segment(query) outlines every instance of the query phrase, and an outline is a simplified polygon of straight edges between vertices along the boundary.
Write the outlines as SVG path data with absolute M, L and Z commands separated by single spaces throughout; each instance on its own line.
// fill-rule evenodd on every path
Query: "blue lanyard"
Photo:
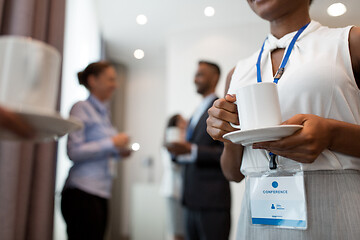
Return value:
M 299 29 L 295 36 L 293 38 L 287 50 L 278 70 L 277 71 L 274 77 L 274 82 L 276 85 L 284 72 L 285 68 L 285 67 L 289 59 L 291 53 L 295 44 L 295 43 L 301 34 L 306 28 L 309 24 L 309 23 Z M 265 43 L 267 39 L 267 37 L 264 42 L 260 51 L 256 65 L 257 71 L 257 81 L 258 83 L 262 82 L 261 72 L 261 68 L 260 65 L 263 52 Z M 277 168 L 276 157 L 278 156 L 271 152 L 269 153 L 270 159 L 269 164 L 269 168 L 273 170 Z
M 274 79 L 274 83 L 277 84 L 279 79 L 280 79 L 285 69 L 285 67 L 288 61 L 293 48 L 295 44 L 295 43 L 301 34 L 306 28 L 309 24 L 309 23 L 299 29 L 295 36 L 293 38 L 289 46 L 278 70 L 275 75 Z M 264 42 L 260 51 L 256 65 L 257 71 L 257 81 L 258 83 L 262 82 L 261 71 L 260 65 L 263 52 L 265 43 L 267 39 L 267 37 Z

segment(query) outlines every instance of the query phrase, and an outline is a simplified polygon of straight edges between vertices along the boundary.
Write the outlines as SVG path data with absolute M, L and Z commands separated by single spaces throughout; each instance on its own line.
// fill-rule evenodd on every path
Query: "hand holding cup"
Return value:
M 215 101 L 213 105 L 208 111 L 209 116 L 207 120 L 207 131 L 210 136 L 215 140 L 226 142 L 231 142 L 223 138 L 224 134 L 237 130 L 230 125 L 230 123 L 238 125 L 239 123 L 237 108 L 237 105 L 235 104 L 236 96 L 227 94 L 224 98 L 219 99 Z
M 112 137 L 112 140 L 115 147 L 121 150 L 127 148 L 129 143 L 129 136 L 125 133 L 118 133 L 118 134 Z

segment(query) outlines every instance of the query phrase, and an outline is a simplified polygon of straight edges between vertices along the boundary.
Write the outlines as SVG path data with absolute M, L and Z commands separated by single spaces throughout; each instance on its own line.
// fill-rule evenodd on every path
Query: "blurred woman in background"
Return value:
M 87 66 L 84 71 L 78 73 L 79 83 L 89 89 L 90 95 L 87 100 L 78 102 L 73 106 L 70 112 L 70 116 L 80 120 L 84 125 L 83 129 L 73 133 L 69 134 L 67 146 L 67 154 L 74 164 L 70 170 L 62 194 L 61 208 L 67 227 L 67 231 L 69 240 L 76 239 L 103 239 L 106 227 L 108 200 L 111 196 L 112 181 L 114 162 L 122 158 L 130 155 L 130 150 L 128 149 L 129 137 L 126 133 L 118 133 L 112 125 L 110 121 L 110 114 L 108 108 L 108 103 L 114 92 L 117 86 L 115 69 L 108 62 L 95 62 Z

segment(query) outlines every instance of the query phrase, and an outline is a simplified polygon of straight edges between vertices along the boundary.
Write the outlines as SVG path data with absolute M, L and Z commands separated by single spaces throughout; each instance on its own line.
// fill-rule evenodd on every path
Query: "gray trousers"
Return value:
M 186 240 L 229 240 L 230 227 L 231 223 L 230 210 L 192 210 L 185 208 L 185 220 Z

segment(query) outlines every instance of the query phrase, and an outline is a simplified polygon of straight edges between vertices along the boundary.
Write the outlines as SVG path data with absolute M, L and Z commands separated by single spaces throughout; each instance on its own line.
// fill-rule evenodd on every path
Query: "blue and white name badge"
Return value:
M 267 176 L 251 177 L 249 178 L 250 190 L 250 199 L 252 224 L 257 225 L 269 225 L 282 228 L 307 229 L 307 214 L 305 193 L 303 172 L 298 172 L 293 175 L 287 176 Z

